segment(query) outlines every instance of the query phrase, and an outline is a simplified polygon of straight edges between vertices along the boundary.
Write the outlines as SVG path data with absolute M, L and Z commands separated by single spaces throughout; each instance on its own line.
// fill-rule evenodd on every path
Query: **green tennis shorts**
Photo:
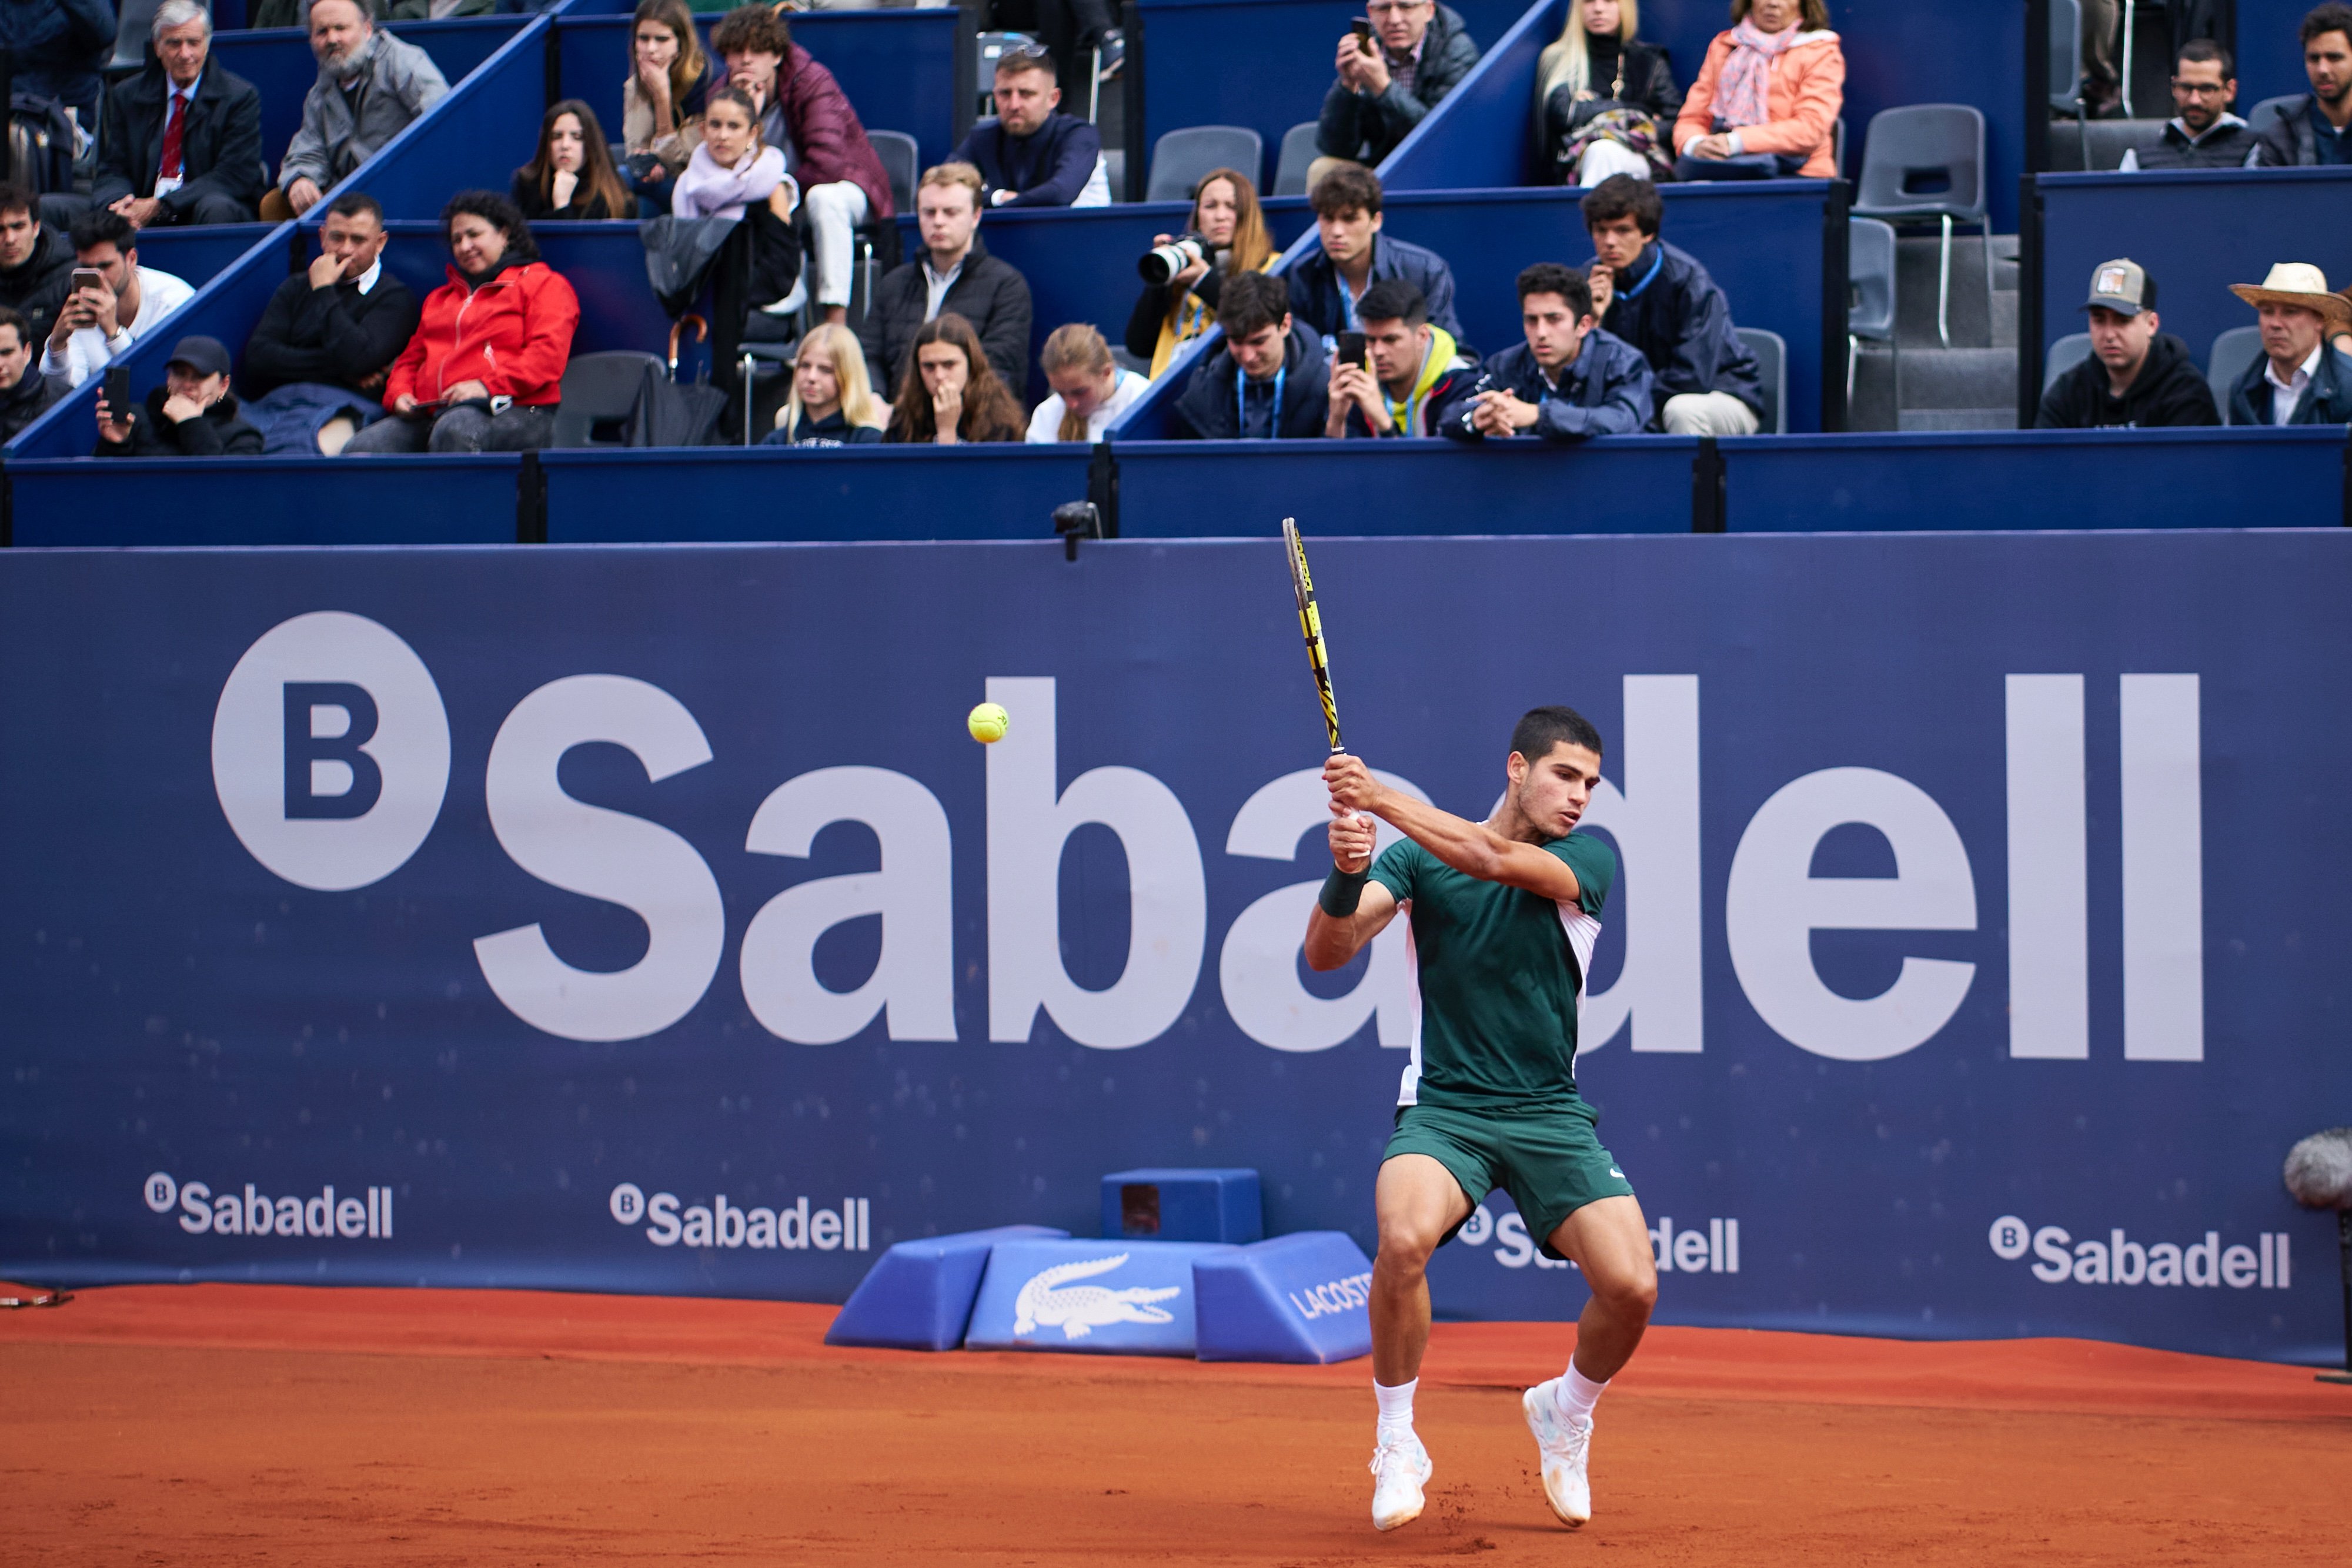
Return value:
M 1553 1232 L 1570 1213 L 1601 1198 L 1633 1195 L 1633 1188 L 1597 1136 L 1597 1112 L 1580 1100 L 1563 1109 L 1525 1113 L 1470 1113 L 1421 1104 L 1401 1107 L 1382 1160 L 1406 1154 L 1427 1155 L 1445 1166 L 1475 1207 L 1497 1186 L 1508 1191 L 1531 1238 L 1547 1257 L 1559 1258 L 1549 1242 Z

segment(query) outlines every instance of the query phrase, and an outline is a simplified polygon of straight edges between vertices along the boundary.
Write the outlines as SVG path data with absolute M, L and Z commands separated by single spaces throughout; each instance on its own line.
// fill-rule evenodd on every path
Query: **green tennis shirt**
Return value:
M 1580 890 L 1578 901 L 1563 903 L 1457 871 L 1410 839 L 1399 839 L 1379 856 L 1370 873 L 1407 908 L 1420 1005 L 1412 1052 L 1401 1086 L 1400 1102 L 1469 1111 L 1550 1109 L 1577 1100 L 1574 1069 L 1582 988 L 1617 864 L 1610 847 L 1591 835 L 1573 834 L 1541 846 L 1573 870 Z

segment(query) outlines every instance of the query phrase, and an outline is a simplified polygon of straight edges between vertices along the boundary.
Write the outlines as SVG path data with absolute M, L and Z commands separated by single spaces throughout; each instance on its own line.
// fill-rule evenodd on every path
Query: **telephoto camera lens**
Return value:
M 1143 280 L 1150 284 L 1166 286 L 1180 271 L 1207 259 L 1206 248 L 1198 237 L 1187 235 L 1153 249 L 1139 260 L 1139 272 Z

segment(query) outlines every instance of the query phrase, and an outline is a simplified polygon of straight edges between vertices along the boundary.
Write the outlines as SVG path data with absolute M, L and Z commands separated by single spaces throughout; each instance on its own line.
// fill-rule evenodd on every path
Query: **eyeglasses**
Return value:
M 1432 0 L 1390 0 L 1390 3 L 1367 5 L 1368 16 L 1375 17 L 1401 16 L 1424 8 Z
M 2186 82 L 2175 77 L 2170 84 L 2176 92 L 2200 98 L 2218 98 L 2225 96 L 2228 91 L 2228 83 L 2217 83 Z

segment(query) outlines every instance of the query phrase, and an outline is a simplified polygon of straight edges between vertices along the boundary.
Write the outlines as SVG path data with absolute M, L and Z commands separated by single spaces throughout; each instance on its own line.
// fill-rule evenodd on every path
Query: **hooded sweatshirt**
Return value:
M 239 416 L 236 398 L 226 394 L 197 416 L 173 422 L 162 412 L 170 395 L 167 387 L 159 386 L 149 392 L 144 407 L 131 412 L 128 441 L 118 443 L 100 438 L 93 455 L 100 456 L 181 456 L 260 455 L 265 448 L 261 432 Z
M 2074 367 L 2047 388 L 2034 426 L 2042 429 L 2141 428 L 2217 425 L 2221 423 L 2208 382 L 2179 339 L 2161 332 L 2152 340 L 2147 360 L 2121 399 L 2112 393 L 2106 366 L 2095 356 Z
M 1424 436 L 1436 434 L 1436 413 L 1455 388 L 1475 373 L 1463 360 L 1452 335 L 1433 326 L 1431 342 L 1414 382 L 1402 398 L 1394 397 L 1384 385 L 1381 390 L 1391 422 L 1391 429 L 1383 433 L 1372 432 L 1360 409 L 1350 405 L 1344 432 L 1347 438 Z

